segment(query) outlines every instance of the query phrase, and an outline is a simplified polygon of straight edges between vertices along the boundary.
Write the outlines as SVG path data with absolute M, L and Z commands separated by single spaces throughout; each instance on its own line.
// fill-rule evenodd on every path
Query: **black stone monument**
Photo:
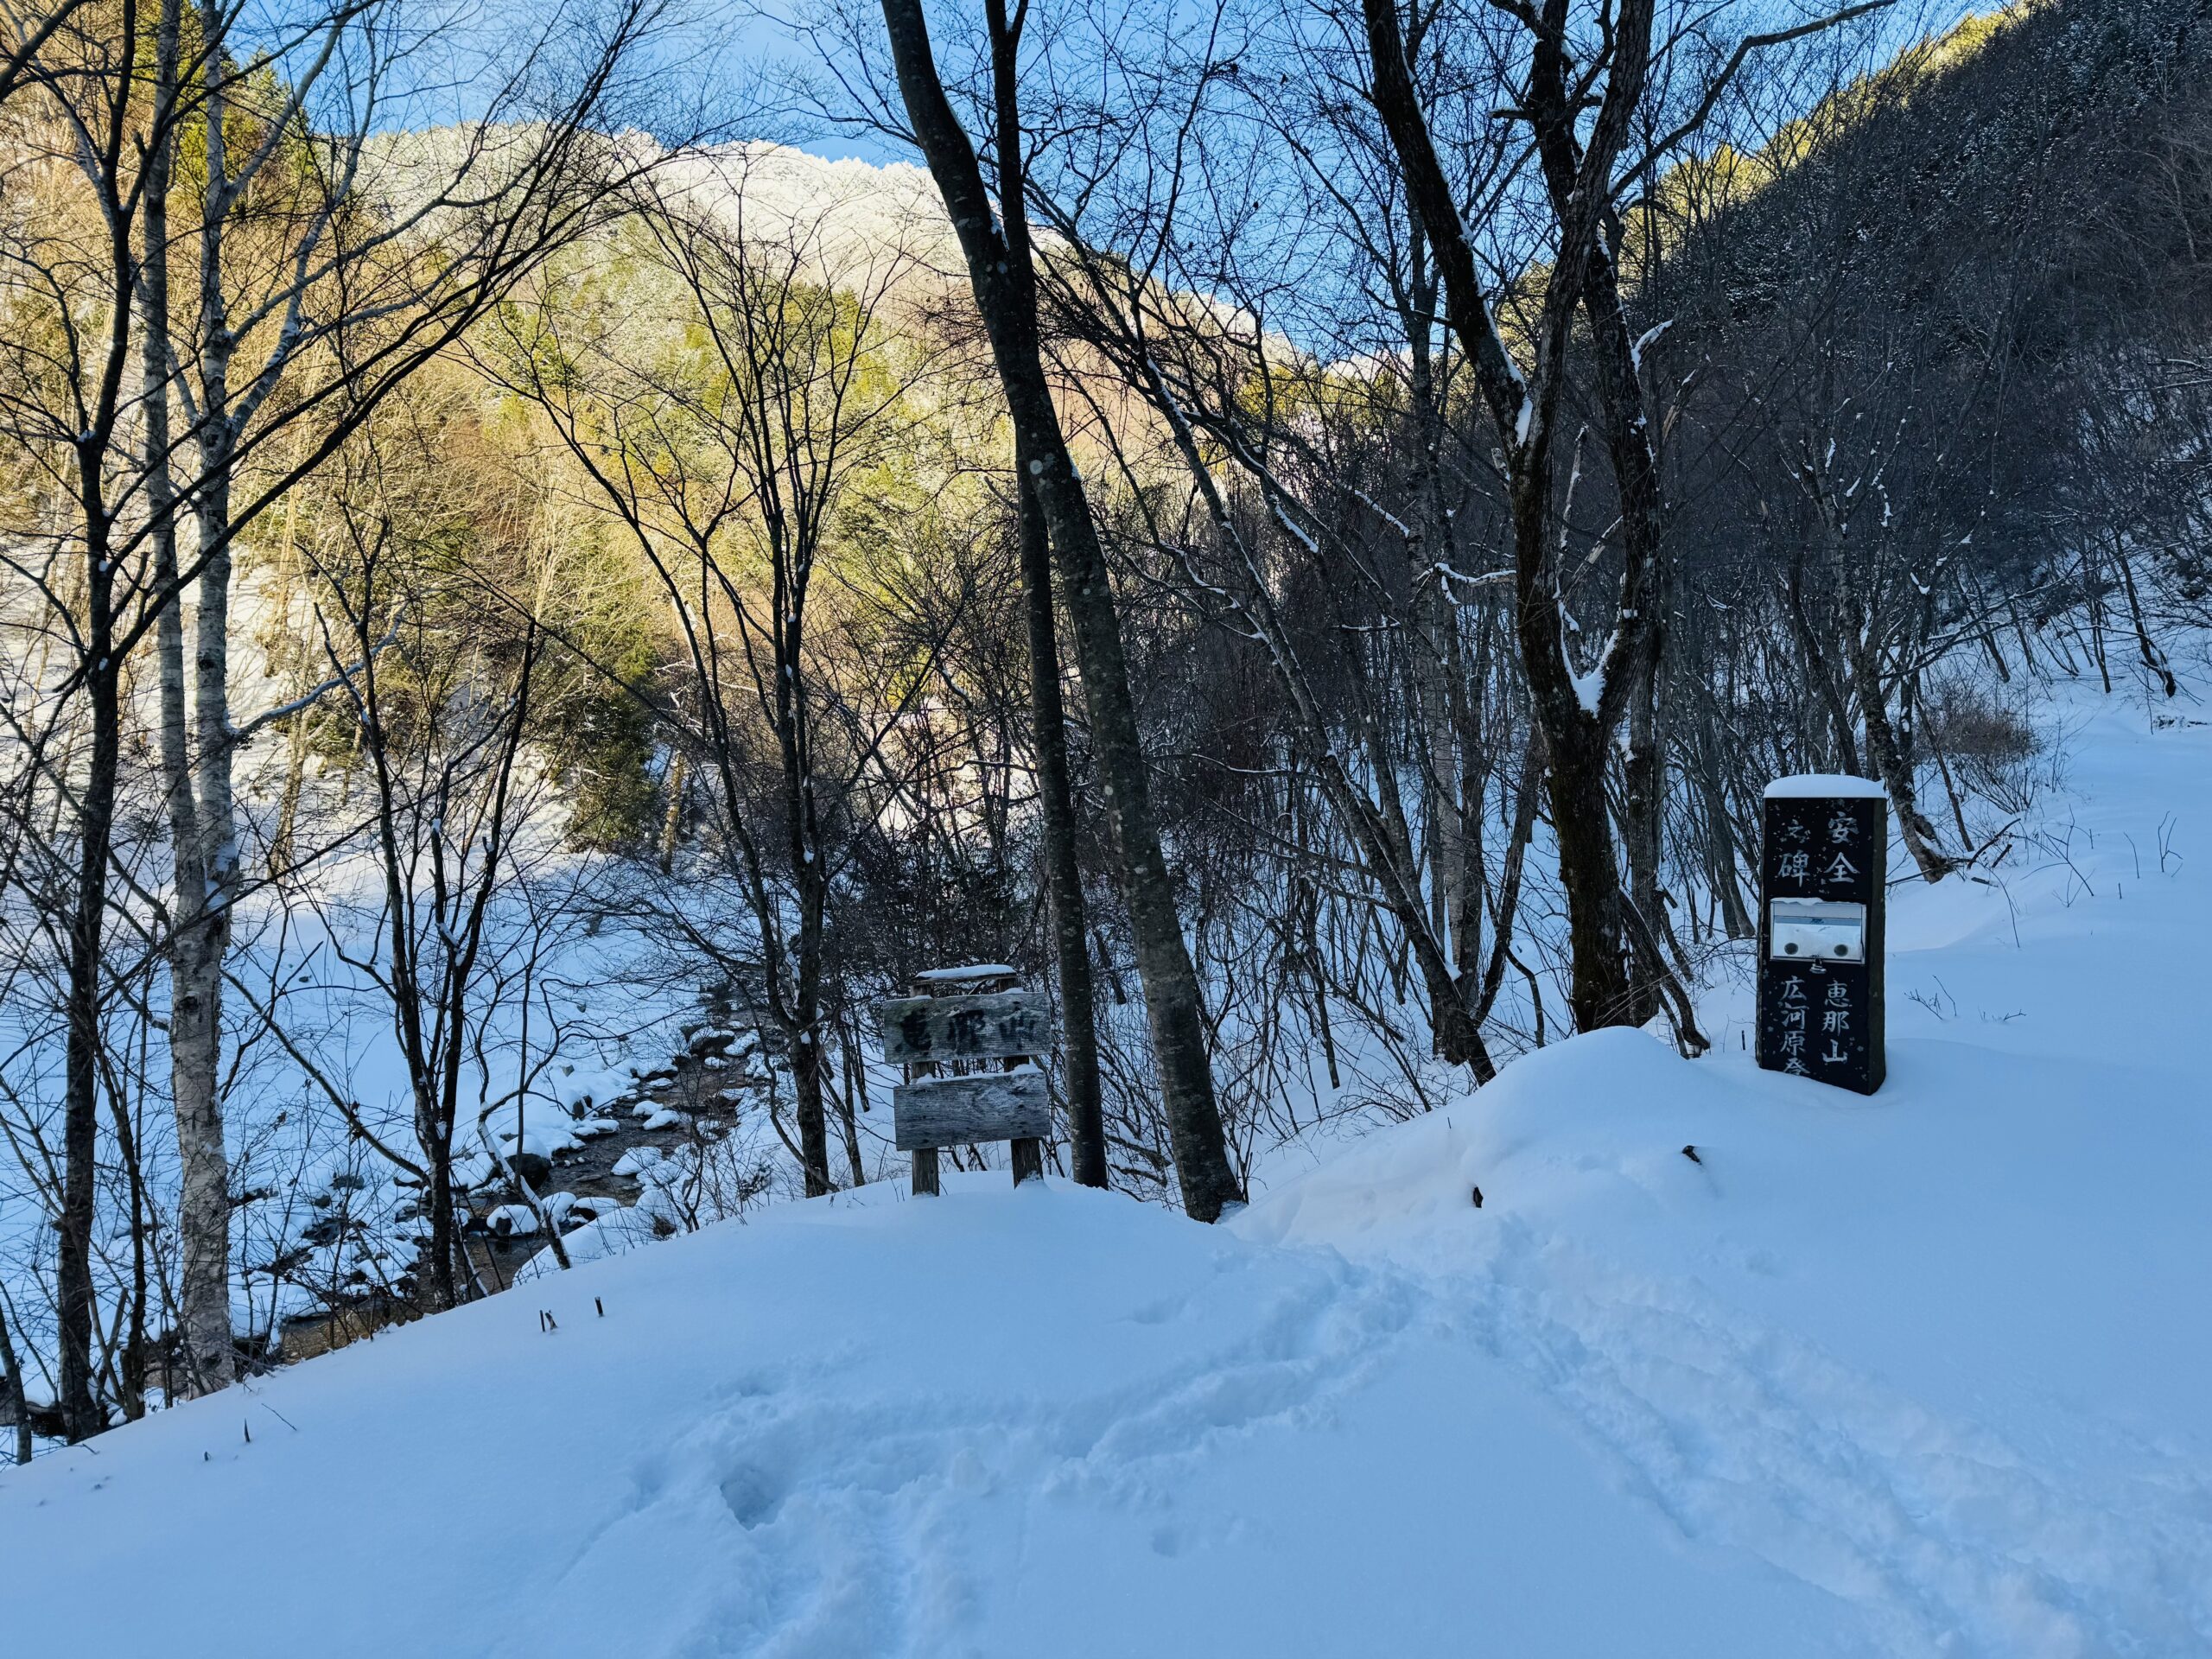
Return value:
M 1799 776 L 1776 780 L 1764 793 L 1758 989 L 1758 1058 L 1759 1065 L 1872 1095 L 1885 1075 L 1884 958 L 1888 826 L 1886 798 L 1878 784 L 1843 776 Z

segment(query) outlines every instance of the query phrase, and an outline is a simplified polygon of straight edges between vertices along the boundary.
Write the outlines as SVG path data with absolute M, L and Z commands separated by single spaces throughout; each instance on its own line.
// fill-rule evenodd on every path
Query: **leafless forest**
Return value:
M 1696 988 L 1745 969 L 1762 786 L 1793 771 L 1878 779 L 1918 877 L 1979 879 L 2005 860 L 2048 760 L 2024 709 L 2055 675 L 2167 706 L 2172 651 L 2212 619 L 2212 9 L 2202 0 L 2037 0 L 1986 15 L 1632 0 L 988 0 L 979 8 L 830 0 L 796 15 L 802 59 L 755 61 L 745 28 L 671 0 L 577 0 L 474 15 L 379 0 L 32 0 L 0 17 L 0 1408 L 16 1456 L 627 1243 L 895 1173 L 870 1008 L 932 965 L 1001 962 L 1057 998 L 1052 1169 L 1219 1217 L 1269 1148 L 1435 1104 L 1536 1046 L 1606 1025 L 1653 1026 L 1697 1053 Z M 785 140 L 905 161 L 821 162 Z

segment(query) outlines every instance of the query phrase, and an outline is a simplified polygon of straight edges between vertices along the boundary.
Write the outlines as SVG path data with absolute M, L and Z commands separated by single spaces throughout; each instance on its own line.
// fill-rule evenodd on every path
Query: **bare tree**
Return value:
M 1092 747 L 1113 810 L 1123 886 L 1135 931 L 1146 1005 L 1185 1210 L 1210 1222 L 1243 1197 L 1228 1157 L 1209 1064 L 1203 1004 L 1151 807 L 1151 790 L 1129 688 L 1125 650 L 1110 578 L 1084 485 L 1069 453 L 1041 355 L 1033 260 L 1020 176 L 1002 180 L 995 213 L 971 143 L 944 92 L 918 0 L 885 0 L 883 9 L 898 83 L 914 138 L 925 155 L 957 231 L 1015 431 L 1016 470 L 1043 510 L 1076 644 L 1090 719 Z M 1021 132 L 1017 75 L 1022 10 L 1010 16 L 995 3 L 988 16 L 995 116 L 1001 134 Z M 1000 156 L 1001 169 L 1020 158 L 1011 145 Z
M 698 754 L 718 791 L 728 869 L 750 911 L 766 1006 L 791 1055 L 798 1154 L 810 1196 L 834 1190 L 828 1149 L 830 1001 L 823 950 L 832 892 L 855 826 L 883 809 L 859 799 L 902 701 L 869 714 L 845 696 L 838 669 L 825 666 L 817 613 L 851 491 L 889 452 L 905 394 L 926 352 L 894 353 L 886 337 L 907 260 L 894 246 L 841 271 L 821 220 L 762 230 L 747 221 L 741 170 L 728 226 L 666 194 L 645 200 L 636 223 L 652 258 L 677 296 L 671 332 L 695 331 L 704 344 L 694 359 L 651 333 L 620 327 L 594 334 L 567 316 L 574 290 L 552 287 L 512 339 L 502 373 L 538 403 L 607 510 L 626 527 L 671 609 L 693 685 L 678 707 L 696 713 Z M 755 782 L 754 737 L 767 742 L 776 787 L 764 792 Z
M 1657 640 L 1658 487 L 1614 268 L 1602 236 L 1650 60 L 1652 8 L 1648 0 L 1628 0 L 1587 46 L 1570 42 L 1566 0 L 1521 14 L 1530 39 L 1521 105 L 1530 125 L 1556 230 L 1529 369 L 1524 372 L 1499 334 L 1493 296 L 1479 274 L 1474 245 L 1431 138 L 1408 60 L 1420 51 L 1420 18 L 1411 41 L 1392 0 L 1366 0 L 1364 10 L 1377 110 L 1402 159 L 1407 192 L 1436 251 L 1454 327 L 1507 465 L 1513 534 L 1516 632 L 1547 755 L 1552 815 L 1570 914 L 1574 1009 L 1579 1027 L 1589 1030 L 1628 1018 L 1634 1006 L 1624 966 L 1621 893 L 1605 782 L 1611 742 Z M 1597 664 L 1586 676 L 1571 658 L 1557 594 L 1555 448 L 1577 308 L 1586 308 L 1605 361 L 1602 372 L 1617 437 L 1612 456 L 1621 493 L 1624 562 L 1615 627 Z M 1598 105 L 1586 128 L 1585 98 Z
M 612 12 L 566 17 L 587 44 L 580 66 L 550 75 L 550 31 L 512 66 L 455 157 L 431 153 L 395 172 L 378 166 L 376 134 L 393 116 L 391 10 L 379 0 L 345 0 L 285 33 L 285 81 L 242 73 L 251 14 L 214 0 L 199 9 L 200 165 L 186 253 L 197 258 L 197 304 L 186 329 L 149 327 L 149 363 L 164 356 L 170 370 L 159 384 L 185 415 L 196 449 L 190 469 L 196 599 L 191 734 L 165 709 L 162 728 L 181 906 L 171 950 L 175 1094 L 185 1171 L 183 1316 L 205 1387 L 227 1379 L 226 1252 L 220 1220 L 220 994 L 234 912 L 243 887 L 232 774 L 242 745 L 266 720 L 234 723 L 229 694 L 233 550 L 247 528 L 402 382 L 484 316 L 524 275 L 601 219 L 630 166 L 601 137 L 612 124 L 638 118 L 621 79 L 666 16 L 663 0 L 618 0 Z M 164 696 L 182 674 L 181 628 L 162 633 Z

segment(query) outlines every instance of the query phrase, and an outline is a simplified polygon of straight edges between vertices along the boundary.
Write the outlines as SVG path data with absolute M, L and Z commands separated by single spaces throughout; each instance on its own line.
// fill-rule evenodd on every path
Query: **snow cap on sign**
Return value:
M 1765 798 L 1885 798 L 1886 793 L 1880 783 L 1863 778 L 1841 774 L 1802 774 L 1777 779 L 1768 785 L 1764 792 Z

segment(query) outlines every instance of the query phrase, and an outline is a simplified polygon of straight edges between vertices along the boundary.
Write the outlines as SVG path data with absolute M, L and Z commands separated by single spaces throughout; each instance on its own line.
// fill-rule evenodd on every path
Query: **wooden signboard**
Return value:
M 1042 1176 L 1044 1143 L 1052 1130 L 1049 1089 L 1044 1070 L 1019 1063 L 1049 1057 L 1054 1042 L 1049 998 L 1020 989 L 1012 969 L 1000 963 L 932 969 L 916 976 L 923 995 L 888 1000 L 878 1007 L 884 1059 L 906 1067 L 906 1080 L 893 1090 L 893 1133 L 895 1147 L 912 1154 L 913 1190 L 918 1195 L 939 1192 L 939 1150 L 1007 1140 L 1015 1184 Z
M 1044 1073 L 1030 1071 L 923 1078 L 897 1086 L 893 1092 L 895 1144 L 899 1151 L 913 1152 L 1002 1140 L 1041 1139 L 1052 1134 L 1051 1102 Z
M 880 1007 L 884 1059 L 900 1064 L 1026 1058 L 1050 1052 L 1053 1039 L 1050 1000 L 1039 992 L 1008 991 L 988 995 L 909 997 L 886 1001 Z

